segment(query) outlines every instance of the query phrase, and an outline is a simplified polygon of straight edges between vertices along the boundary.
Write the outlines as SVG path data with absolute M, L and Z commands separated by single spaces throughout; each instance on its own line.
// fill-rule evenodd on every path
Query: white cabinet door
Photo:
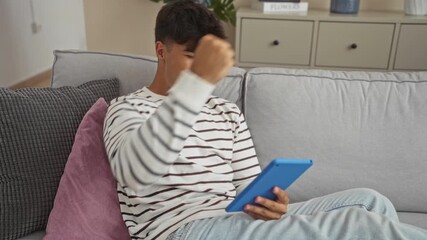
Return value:
M 387 69 L 391 50 L 395 24 L 390 23 L 360 23 L 338 22 L 320 22 L 319 29 L 315 66 L 336 67 L 359 68 Z
M 264 19 L 246 19 L 242 19 L 240 42 L 240 54 L 239 58 L 241 63 L 255 63 L 272 64 L 295 65 L 303 65 L 308 66 L 310 63 L 310 55 L 312 43 L 313 27 L 313 21 L 274 20 Z
M 427 70 L 427 24 L 402 24 L 401 26 L 397 48 L 394 69 L 399 70 Z

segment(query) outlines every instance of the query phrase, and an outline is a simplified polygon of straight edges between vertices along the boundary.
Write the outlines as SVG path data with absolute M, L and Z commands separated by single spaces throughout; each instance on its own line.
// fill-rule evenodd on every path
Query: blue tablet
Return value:
M 276 195 L 271 190 L 276 186 L 277 186 L 285 190 L 296 180 L 309 168 L 313 165 L 312 160 L 298 159 L 275 159 L 245 188 L 228 206 L 226 209 L 227 212 L 232 212 L 243 211 L 244 206 L 247 204 L 257 205 L 254 200 L 258 195 L 269 199 L 276 199 Z

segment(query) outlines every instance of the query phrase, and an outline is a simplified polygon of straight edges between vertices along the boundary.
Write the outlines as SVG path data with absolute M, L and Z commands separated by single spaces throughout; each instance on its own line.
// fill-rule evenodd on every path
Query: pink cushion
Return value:
M 54 239 L 54 240 L 65 239 L 106 239 L 123 240 L 130 239 L 130 237 L 121 215 L 116 188 L 116 181 L 111 171 L 107 158 L 102 137 L 103 131 L 103 123 L 107 110 L 107 103 L 101 98 L 94 104 L 84 117 L 78 129 L 73 146 L 64 170 L 55 199 L 53 208 L 50 214 L 47 226 L 45 240 Z

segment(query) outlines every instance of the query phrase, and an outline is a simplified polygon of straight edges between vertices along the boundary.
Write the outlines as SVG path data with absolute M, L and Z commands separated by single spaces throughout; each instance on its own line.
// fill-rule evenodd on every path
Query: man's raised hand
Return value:
M 213 84 L 217 83 L 225 77 L 234 63 L 234 52 L 232 49 L 230 44 L 224 40 L 210 34 L 208 34 L 201 38 L 197 47 L 195 51 L 194 59 L 191 67 L 191 71 L 207 81 Z

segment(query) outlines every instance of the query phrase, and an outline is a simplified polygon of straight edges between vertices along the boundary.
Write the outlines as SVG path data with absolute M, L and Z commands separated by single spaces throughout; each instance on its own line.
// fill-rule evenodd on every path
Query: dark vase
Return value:
M 330 12 L 335 13 L 354 14 L 357 13 L 359 9 L 359 0 L 331 0 Z

